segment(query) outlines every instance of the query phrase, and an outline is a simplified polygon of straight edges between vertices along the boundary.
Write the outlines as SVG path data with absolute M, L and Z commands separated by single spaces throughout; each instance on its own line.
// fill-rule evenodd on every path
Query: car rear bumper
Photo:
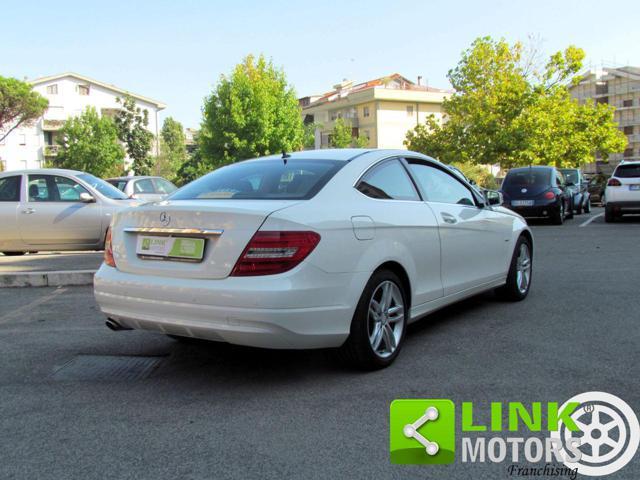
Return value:
M 368 274 L 330 274 L 305 263 L 292 271 L 268 277 L 231 277 L 221 280 L 183 279 L 125 273 L 103 264 L 95 276 L 94 291 L 97 302 L 103 312 L 123 327 L 265 348 L 320 348 L 340 346 L 348 336 L 353 313 L 362 289 L 368 278 Z
M 520 215 L 525 218 L 546 218 L 557 212 L 559 208 L 558 204 L 554 203 L 544 205 L 522 206 L 515 206 L 507 205 L 506 207 L 514 211 Z
M 640 213 L 640 200 L 636 201 L 609 201 L 608 198 L 606 203 L 607 207 L 612 209 L 616 212 L 623 213 Z

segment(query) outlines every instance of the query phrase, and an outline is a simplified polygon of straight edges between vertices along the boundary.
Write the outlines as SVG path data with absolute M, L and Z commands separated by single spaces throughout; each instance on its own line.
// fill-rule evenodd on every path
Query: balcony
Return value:
M 64 125 L 65 121 L 63 120 L 52 120 L 44 119 L 43 121 L 43 125 L 42 127 L 44 131 L 56 131 L 61 129 Z
M 44 148 L 44 156 L 47 157 L 56 157 L 59 151 L 59 145 L 46 145 Z

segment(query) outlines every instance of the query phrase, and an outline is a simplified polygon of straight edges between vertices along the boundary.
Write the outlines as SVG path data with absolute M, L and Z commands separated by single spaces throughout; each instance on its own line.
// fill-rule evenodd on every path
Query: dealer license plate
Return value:
M 200 261 L 203 257 L 205 239 L 199 238 L 173 237 L 150 236 L 138 235 L 137 240 L 136 253 L 141 256 L 158 257 L 169 259 L 182 259 Z

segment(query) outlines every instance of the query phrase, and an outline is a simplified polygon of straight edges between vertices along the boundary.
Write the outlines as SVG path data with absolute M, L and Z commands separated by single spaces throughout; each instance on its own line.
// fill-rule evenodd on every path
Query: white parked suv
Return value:
M 624 214 L 633 213 L 640 213 L 640 161 L 631 161 L 627 162 L 623 161 L 617 167 L 608 182 L 605 191 L 605 222 L 613 222 Z

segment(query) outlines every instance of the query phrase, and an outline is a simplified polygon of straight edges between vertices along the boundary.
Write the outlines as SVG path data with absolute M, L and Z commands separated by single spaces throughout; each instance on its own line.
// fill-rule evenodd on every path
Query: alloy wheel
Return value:
M 525 293 L 529 286 L 531 276 L 532 266 L 531 257 L 528 245 L 525 243 L 521 243 L 516 263 L 516 281 L 517 287 L 520 293 Z
M 385 280 L 379 284 L 372 294 L 369 304 L 368 315 L 368 335 L 370 344 L 373 351 L 376 355 L 382 358 L 388 357 L 394 353 L 402 337 L 404 326 L 405 311 L 402 294 L 398 286 L 393 281 Z

